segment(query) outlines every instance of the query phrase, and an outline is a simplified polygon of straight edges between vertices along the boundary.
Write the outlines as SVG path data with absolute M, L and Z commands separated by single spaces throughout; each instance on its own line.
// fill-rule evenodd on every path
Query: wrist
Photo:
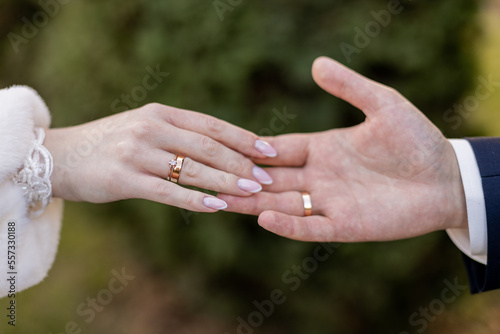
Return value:
M 449 203 L 447 206 L 447 212 L 445 222 L 445 229 L 452 228 L 461 228 L 465 229 L 468 227 L 467 210 L 466 200 L 463 182 L 460 171 L 458 161 L 450 144 L 449 156 L 448 161 L 451 161 L 450 168 L 449 179 L 443 185 L 442 191 L 447 194 L 447 198 Z
M 64 166 L 65 149 L 64 146 L 65 140 L 64 133 L 64 129 L 48 129 L 44 132 L 46 133 L 44 145 L 51 154 L 53 158 L 54 169 L 52 174 L 50 180 L 52 184 L 52 196 L 58 198 L 66 198 L 69 196 L 65 196 L 64 185 L 64 174 L 67 172 Z

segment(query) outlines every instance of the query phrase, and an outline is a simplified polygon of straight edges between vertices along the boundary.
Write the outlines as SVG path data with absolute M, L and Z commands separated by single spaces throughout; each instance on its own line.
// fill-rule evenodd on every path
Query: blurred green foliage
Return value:
M 365 118 L 361 112 L 320 90 L 313 82 L 309 71 L 315 57 L 326 55 L 338 60 L 368 76 L 398 89 L 449 135 L 461 135 L 470 130 L 463 127 L 453 132 L 443 119 L 443 113 L 471 88 L 476 71 L 474 41 L 478 34 L 475 20 L 479 2 L 464 0 L 445 0 L 437 2 L 401 1 L 404 11 L 391 17 L 391 22 L 348 60 L 340 48 L 342 41 L 355 46 L 356 27 L 365 30 L 367 23 L 375 20 L 371 11 L 387 10 L 388 1 L 370 0 L 300 0 L 244 1 L 219 16 L 212 1 L 183 0 L 179 1 L 72 1 L 60 6 L 57 13 L 26 43 L 19 44 L 17 54 L 8 38 L 9 32 L 22 36 L 25 16 L 30 21 L 41 9 L 38 1 L 2 0 L 0 27 L 1 39 L 0 85 L 27 84 L 36 88 L 51 108 L 54 126 L 67 126 L 89 121 L 117 112 L 112 103 L 142 84 L 148 68 L 159 68 L 170 75 L 155 89 L 150 91 L 136 105 L 154 102 L 205 112 L 261 134 L 319 131 L 358 123 Z M 226 213 L 198 214 L 140 200 L 131 200 L 107 205 L 83 205 L 97 224 L 113 224 L 127 232 L 136 247 L 135 251 L 156 274 L 174 279 L 194 312 L 202 312 L 227 324 L 221 331 L 236 332 L 238 315 L 244 318 L 256 309 L 252 302 L 268 299 L 272 290 L 282 289 L 287 298 L 264 323 L 263 328 L 277 328 L 277 333 L 390 333 L 409 328 L 408 316 L 434 298 L 442 290 L 444 278 L 451 280 L 457 275 L 465 281 L 459 253 L 443 233 L 398 242 L 343 245 L 293 292 L 281 276 L 294 265 L 301 265 L 318 245 L 282 239 L 259 228 L 254 217 Z M 297 117 L 272 128 L 271 120 L 284 110 Z

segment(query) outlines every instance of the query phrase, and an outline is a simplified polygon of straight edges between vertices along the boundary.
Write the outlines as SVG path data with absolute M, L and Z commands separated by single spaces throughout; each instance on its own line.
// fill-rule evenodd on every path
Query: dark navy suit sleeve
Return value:
M 477 293 L 500 288 L 500 138 L 465 138 L 470 142 L 476 158 L 480 172 L 485 201 L 487 224 L 487 237 L 488 245 L 487 266 L 475 261 L 464 255 L 464 259 L 471 287 L 471 293 Z

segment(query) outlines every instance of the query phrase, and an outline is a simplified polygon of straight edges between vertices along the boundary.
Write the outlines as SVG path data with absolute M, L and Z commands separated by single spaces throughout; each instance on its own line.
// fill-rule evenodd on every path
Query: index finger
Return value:
M 255 163 L 273 166 L 279 166 L 300 167 L 305 165 L 309 152 L 309 147 L 311 139 L 315 134 L 286 134 L 274 137 L 264 137 L 263 139 L 276 149 L 277 153 L 276 157 L 261 159 L 253 159 Z

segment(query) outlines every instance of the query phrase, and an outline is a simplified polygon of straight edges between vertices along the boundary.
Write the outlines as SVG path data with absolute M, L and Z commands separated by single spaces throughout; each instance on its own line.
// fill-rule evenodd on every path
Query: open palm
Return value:
M 457 162 L 452 147 L 437 128 L 417 109 L 407 100 L 394 90 L 365 78 L 328 58 L 319 58 L 313 66 L 313 78 L 323 89 L 361 109 L 367 117 L 364 122 L 354 127 L 327 131 L 322 133 L 285 135 L 267 139 L 279 154 L 276 158 L 257 161 L 274 167 L 266 169 L 274 180 L 273 184 L 265 187 L 263 192 L 247 198 L 224 195 L 218 195 L 228 203 L 228 210 L 244 213 L 259 215 L 259 224 L 270 231 L 289 238 L 307 241 L 376 241 L 400 239 L 424 234 L 432 231 L 466 225 L 465 198 Z M 313 205 L 313 216 L 305 217 L 300 191 L 310 192 Z

